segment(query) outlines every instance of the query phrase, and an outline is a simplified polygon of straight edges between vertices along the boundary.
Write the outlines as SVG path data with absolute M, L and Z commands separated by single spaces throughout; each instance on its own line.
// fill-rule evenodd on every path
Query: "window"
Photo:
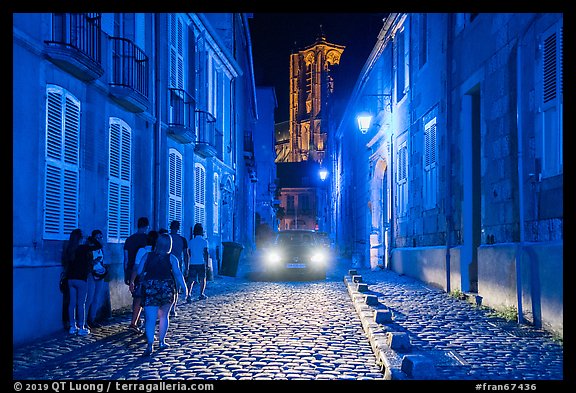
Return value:
M 64 239 L 74 229 L 78 227 L 79 160 L 80 126 L 80 101 L 59 86 L 47 85 L 46 115 L 45 183 L 44 206 L 44 239 Z
M 184 89 L 185 84 L 184 81 L 184 24 L 181 18 L 176 14 L 170 14 L 169 46 L 170 50 L 170 87 L 181 89 Z
M 397 34 L 396 37 L 396 61 L 395 65 L 396 69 L 396 100 L 399 101 L 404 97 L 407 91 L 409 84 L 409 35 L 407 21 L 405 25 Z
M 219 233 L 219 202 L 220 198 L 219 175 L 216 173 L 214 173 L 213 182 L 213 199 L 214 203 L 213 216 L 213 221 L 214 233 Z
M 541 152 L 542 162 L 542 173 L 544 177 L 554 176 L 563 172 L 563 158 L 562 154 L 563 146 L 563 119 L 562 115 L 563 109 L 563 92 L 562 88 L 563 78 L 563 42 L 562 38 L 563 30 L 563 26 L 559 24 L 548 31 L 543 35 L 541 44 L 542 52 L 541 60 L 542 100 L 542 125 L 543 129 L 542 136 Z
M 168 210 L 168 223 L 171 223 L 174 219 L 182 223 L 183 199 L 182 201 L 183 189 L 183 161 L 181 153 L 172 148 L 169 151 L 169 170 L 168 179 L 169 187 Z
M 428 47 L 428 37 L 427 26 L 428 22 L 426 13 L 422 13 L 420 16 L 419 47 L 419 68 L 421 68 L 425 65 L 427 61 Z
M 195 198 L 194 217 L 196 223 L 201 223 L 206 230 L 205 206 L 206 202 L 205 183 L 206 184 L 205 172 L 205 168 L 201 164 L 197 163 L 195 165 L 195 183 L 194 187 L 195 193 Z
M 109 171 L 108 194 L 108 241 L 113 242 L 118 242 L 124 240 L 130 235 L 131 219 L 131 129 L 125 122 L 117 118 L 110 118 L 109 127 Z
M 426 124 L 424 128 L 424 188 L 424 195 L 423 196 L 424 208 L 428 209 L 436 207 L 437 179 L 436 129 L 436 118 L 434 118 Z
M 407 142 L 405 141 L 400 144 L 397 153 L 397 196 L 396 194 L 397 202 L 397 206 L 398 216 L 401 217 L 405 216 L 407 212 L 408 188 L 407 173 L 408 175 L 408 157 Z

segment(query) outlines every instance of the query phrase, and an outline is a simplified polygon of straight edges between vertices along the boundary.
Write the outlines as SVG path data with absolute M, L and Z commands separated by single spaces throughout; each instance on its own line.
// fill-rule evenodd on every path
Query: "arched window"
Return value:
M 205 187 L 206 181 L 205 174 L 206 172 L 204 166 L 196 162 L 195 167 L 195 183 L 194 187 L 195 193 L 195 198 L 194 217 L 195 223 L 201 223 L 205 229 L 206 227 L 205 208 L 206 195 L 206 191 Z
M 168 224 L 175 220 L 176 220 L 182 223 L 183 185 L 182 178 L 183 180 L 183 161 L 181 153 L 173 148 L 169 148 L 169 163 L 168 174 L 169 184 L 168 213 Z
M 131 223 L 131 128 L 122 120 L 118 118 L 110 118 L 109 125 L 109 170 L 108 193 L 108 241 L 113 242 L 117 242 L 125 240 L 130 235 Z
M 46 112 L 45 188 L 44 195 L 44 239 L 65 239 L 67 234 L 78 227 L 79 160 L 80 128 L 80 101 L 67 91 L 56 85 L 47 85 Z

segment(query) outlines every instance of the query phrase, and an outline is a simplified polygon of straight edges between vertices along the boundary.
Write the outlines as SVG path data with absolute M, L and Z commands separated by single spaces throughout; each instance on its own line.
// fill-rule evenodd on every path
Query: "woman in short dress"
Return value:
M 165 339 L 169 325 L 169 312 L 175 300 L 177 291 L 176 286 L 177 284 L 186 294 L 187 288 L 183 275 L 178 265 L 178 260 L 175 256 L 170 254 L 172 246 L 172 237 L 168 234 L 160 234 L 157 240 L 156 246 L 152 252 L 148 253 L 138 267 L 138 274 L 142 279 L 142 284 L 145 288 L 142 303 L 145 313 L 145 329 L 147 340 L 147 348 L 143 355 L 148 356 L 153 353 L 154 334 L 157 320 L 159 320 L 159 348 L 163 349 L 169 346 Z

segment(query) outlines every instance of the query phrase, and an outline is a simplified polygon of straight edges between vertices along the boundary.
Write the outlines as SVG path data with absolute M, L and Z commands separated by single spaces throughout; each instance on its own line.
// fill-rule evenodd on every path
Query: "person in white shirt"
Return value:
M 189 288 L 186 300 L 187 303 L 191 303 L 192 295 L 192 289 L 195 282 L 200 284 L 200 292 L 198 300 L 203 300 L 207 298 L 205 294 L 206 282 L 206 268 L 208 261 L 208 241 L 203 237 L 204 231 L 202 224 L 196 223 L 193 230 L 193 238 L 188 242 L 188 246 L 190 254 L 188 269 L 187 287 Z

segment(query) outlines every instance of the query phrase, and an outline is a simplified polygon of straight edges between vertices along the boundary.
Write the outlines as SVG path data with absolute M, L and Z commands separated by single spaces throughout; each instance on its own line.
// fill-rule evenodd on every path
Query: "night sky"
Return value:
M 328 42 L 346 46 L 339 65 L 334 72 L 335 84 L 335 95 L 338 101 L 345 102 L 353 88 L 360 72 L 375 43 L 386 13 L 254 13 L 253 18 L 249 20 L 253 52 L 254 69 L 257 86 L 274 86 L 278 103 L 275 120 L 277 123 L 289 120 L 288 104 L 289 100 L 289 55 L 313 44 L 320 33 L 320 24 Z

